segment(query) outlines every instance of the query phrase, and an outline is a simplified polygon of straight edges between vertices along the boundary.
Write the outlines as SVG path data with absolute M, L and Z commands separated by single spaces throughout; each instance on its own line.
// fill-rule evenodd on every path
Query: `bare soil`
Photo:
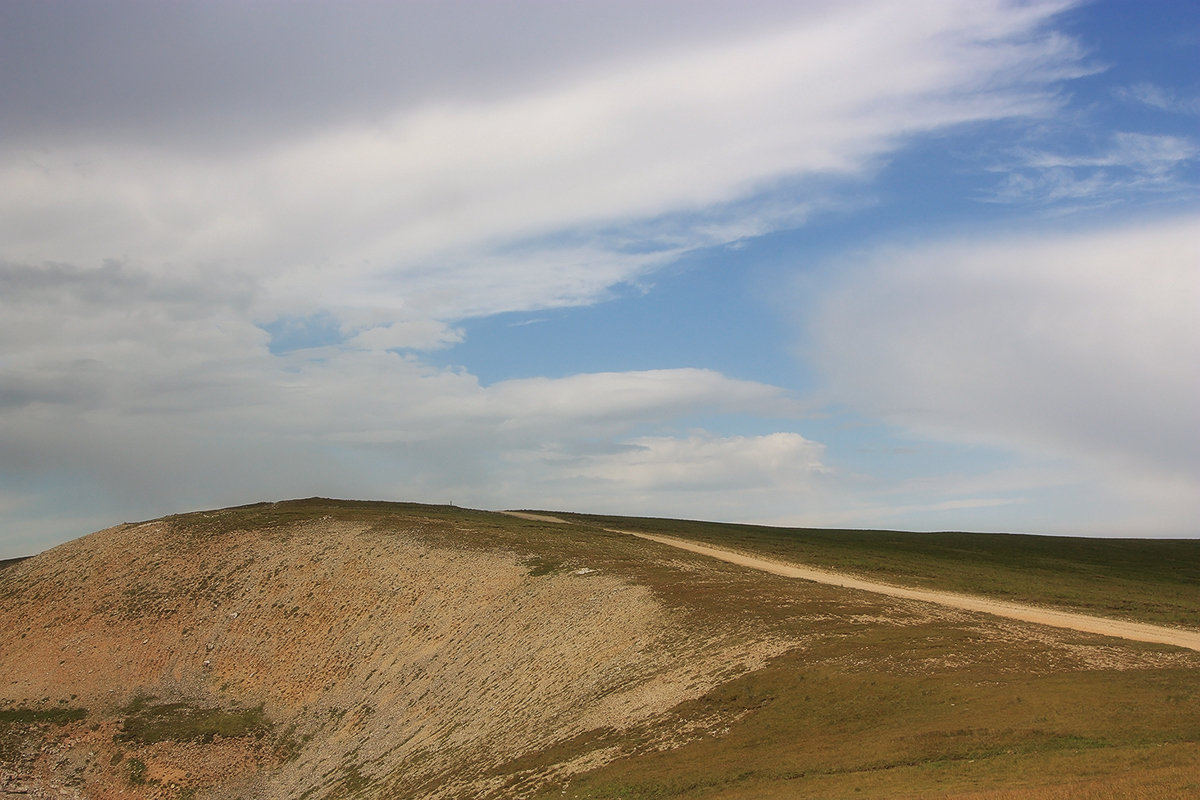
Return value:
M 203 515 L 118 526 L 61 546 L 0 572 L 0 708 L 84 708 L 88 717 L 65 725 L 8 726 L 7 734 L 24 737 L 0 763 L 0 796 L 52 797 L 343 797 L 365 787 L 396 797 L 520 796 L 547 778 L 597 766 L 624 752 L 605 742 L 614 732 L 645 725 L 733 676 L 759 668 L 787 645 L 729 629 L 697 633 L 643 586 L 586 564 L 530 563 L 531 554 L 487 547 L 469 528 L 450 530 L 438 519 L 407 518 L 384 528 L 365 522 L 320 519 L 260 530 L 221 530 L 221 512 L 213 512 L 208 534 Z M 128 741 L 119 738 L 132 701 L 141 696 L 203 708 L 261 708 L 272 723 L 271 734 L 201 743 Z M 589 734 L 597 743 L 514 776 L 503 765 Z M 663 731 L 661 746 L 687 731 Z

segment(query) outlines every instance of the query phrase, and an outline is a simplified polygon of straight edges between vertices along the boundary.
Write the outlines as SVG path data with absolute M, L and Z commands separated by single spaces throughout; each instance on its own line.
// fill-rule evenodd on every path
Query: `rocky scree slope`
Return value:
M 441 507 L 309 500 L 171 517 L 106 529 L 0 570 L 0 796 L 177 798 L 518 797 L 534 792 L 547 780 L 597 766 L 623 754 L 672 746 L 728 720 L 677 717 L 669 712 L 793 645 L 734 619 L 699 618 L 617 568 L 643 556 L 630 538 L 603 534 L 583 548 L 554 525 Z

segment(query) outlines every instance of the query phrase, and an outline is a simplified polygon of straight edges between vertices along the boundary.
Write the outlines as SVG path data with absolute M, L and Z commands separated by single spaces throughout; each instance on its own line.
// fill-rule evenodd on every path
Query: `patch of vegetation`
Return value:
M 116 737 L 118 740 L 149 744 L 162 741 L 184 741 L 210 743 L 215 737 L 232 738 L 248 736 L 262 737 L 270 731 L 271 725 L 265 716 L 262 705 L 247 709 L 202 708 L 183 702 L 152 704 L 153 697 L 139 696 L 123 709 L 126 716 Z
M 549 575 L 564 570 L 564 565 L 560 560 L 541 556 L 536 556 L 525 560 L 521 564 L 527 568 L 527 574 L 532 577 L 539 577 Z
M 611 728 L 600 728 L 581 733 L 551 745 L 541 750 L 528 753 L 490 769 L 489 774 L 494 776 L 517 775 L 547 768 L 559 763 L 565 762 L 581 754 L 608 746 L 627 743 L 630 733 L 617 731 Z
M 146 782 L 146 776 L 147 766 L 143 760 L 136 758 L 131 758 L 126 764 L 127 777 L 130 784 L 135 785 L 144 785 Z
M 276 739 L 273 751 L 274 757 L 280 761 L 292 761 L 298 758 L 305 744 L 312 738 L 312 734 L 306 734 L 302 737 L 297 738 L 296 724 L 292 724 Z
M 341 783 L 341 796 L 354 796 L 359 794 L 373 785 L 374 781 L 370 778 L 362 774 L 357 765 L 351 765 L 345 769 Z
M 1182 707 L 1165 699 L 1195 681 L 1195 670 L 1061 672 L 1038 675 L 1009 672 L 1032 653 L 1015 644 L 998 672 L 988 663 L 926 675 L 905 669 L 895 673 L 883 663 L 846 669 L 847 657 L 894 654 L 895 640 L 866 631 L 854 650 L 840 640 L 780 657 L 769 668 L 738 678 L 675 710 L 681 717 L 694 719 L 732 712 L 736 721 L 721 731 L 668 751 L 643 751 L 560 784 L 548 785 L 538 797 L 600 800 L 670 798 L 740 800 L 847 797 L 884 799 L 964 796 L 1014 786 L 1013 776 L 1025 776 L 1024 784 L 1043 784 L 1046 793 L 1013 794 L 1012 798 L 1066 798 L 1052 787 L 1083 785 L 1099 789 L 1111 780 L 1156 774 L 1182 786 L 1195 779 L 1195 764 L 1200 762 L 1197 722 Z M 1172 797 L 1186 794 L 1129 794 L 1095 796 Z M 921 654 L 953 652 L 951 645 Z

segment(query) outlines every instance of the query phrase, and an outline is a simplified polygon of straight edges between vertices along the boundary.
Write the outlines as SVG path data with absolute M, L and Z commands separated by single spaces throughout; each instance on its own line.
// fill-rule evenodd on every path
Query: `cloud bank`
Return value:
M 828 444 L 798 430 L 815 403 L 800 401 L 782 379 L 748 380 L 705 367 L 704 356 L 639 371 L 511 375 L 486 385 L 453 363 L 470 319 L 599 303 L 696 252 L 802 226 L 825 211 L 868 202 L 873 178 L 914 140 L 999 123 L 1049 120 L 1069 102 L 1063 81 L 1097 72 L 1083 46 L 1052 28 L 1073 2 L 985 0 L 965 14 L 957 0 L 723 3 L 29 3 L 6 10 L 0 48 L 0 513 L 13 555 L 127 517 L 314 493 L 753 519 L 862 519 L 859 477 L 832 466 Z M 1113 254 L 1144 259 L 1134 230 L 1113 241 L 999 243 L 901 254 L 904 271 L 885 269 L 883 254 L 837 281 L 812 338 L 833 399 L 878 392 L 872 412 L 948 439 L 1016 442 L 1099 463 L 1146 465 L 1155 479 L 1184 481 L 1194 466 L 1177 439 L 1166 462 L 1141 436 L 1164 438 L 1168 426 L 1131 422 L 1152 407 L 1142 391 L 1176 399 L 1178 351 L 1151 367 L 1138 358 L 1168 340 L 1169 282 L 1191 285 L 1174 249 L 1186 234 L 1184 222 L 1156 231 L 1171 242 L 1144 269 L 1147 285 L 1132 286 Z M 1079 192 L 1078 183 L 1107 178 L 1170 182 L 1196 145 L 1188 137 L 1122 135 L 1082 162 L 1057 150 L 1024 151 L 1027 186 L 1011 184 L 1011 193 Z M 1104 383 L 1092 343 L 1130 367 L 1140 391 Z M 932 334 L 904 309 L 946 298 L 932 319 L 958 344 L 926 342 Z M 1090 389 L 1120 398 L 1109 430 L 1097 404 L 1072 414 Z M 838 321 L 836 311 L 862 303 L 875 315 L 860 331 Z M 1011 384 L 1048 379 L 1059 391 L 1030 398 Z M 851 375 L 858 366 L 884 364 L 893 381 Z M 928 506 L 972 507 L 978 497 L 926 498 Z M 1171 399 L 1156 419 L 1183 415 Z M 1094 255 L 1094 261 L 1067 257 L 1074 246 Z M 887 296 L 911 298 L 903 308 L 888 307 Z M 1079 384 L 1064 384 L 1063 370 L 1076 370 Z
M 838 274 L 809 321 L 806 348 L 825 376 L 830 397 L 924 437 L 1005 448 L 1045 458 L 1068 459 L 1078 482 L 1092 483 L 1098 506 L 1093 519 L 1080 521 L 1081 530 L 1190 534 L 1200 513 L 1200 437 L 1193 400 L 1200 396 L 1200 328 L 1195 321 L 1200 302 L 1200 217 L 1188 216 L 1163 222 L 1134 224 L 1111 230 L 954 243 L 876 252 Z M 1110 517 L 1113 499 L 1124 501 L 1120 516 Z
M 430 45 L 392 67 L 406 78 L 388 95 L 395 72 L 373 77 L 358 106 L 344 106 L 317 80 L 317 97 L 294 105 L 307 124 L 288 123 L 289 96 L 264 106 L 280 118 L 213 151 L 179 125 L 197 112 L 150 83 L 155 66 L 209 109 L 212 119 L 193 120 L 201 130 L 228 131 L 248 115 L 246 87 L 212 95 L 223 77 L 268 80 L 240 50 L 233 65 L 170 57 L 153 43 L 133 43 L 124 58 L 98 53 L 112 80 L 144 87 L 143 104 L 166 103 L 143 122 L 156 136 L 118 122 L 113 108 L 97 106 L 74 127 L 48 137 L 14 136 L 0 148 L 0 230 L 6 260 L 24 264 L 63 263 L 91 269 L 110 258 L 156 274 L 214 268 L 251 275 L 262 288 L 255 311 L 262 316 L 304 313 L 317 302 L 342 314 L 358 308 L 392 320 L 427 314 L 442 319 L 591 301 L 689 247 L 714 244 L 712 223 L 664 238 L 651 221 L 672 214 L 726 207 L 791 177 L 861 175 L 907 137 L 969 122 L 1048 113 L 1058 105 L 1050 84 L 1083 71 L 1077 46 L 1040 28 L 1060 4 L 984 3 L 967 20 L 957 3 L 927 0 L 918 13 L 883 2 L 813 4 L 784 19 L 775 8 L 719 39 L 709 29 L 696 38 L 606 49 L 594 40 L 579 58 L 562 55 L 547 79 L 530 76 L 540 59 L 514 64 L 497 55 L 513 81 L 483 80 L 489 91 L 467 90 L 492 67 L 485 46 L 466 75 L 436 75 L 447 56 L 434 57 Z M 576 36 L 598 6 L 576 16 L 546 15 L 544 36 Z M 315 35 L 329 12 L 301 5 L 296 24 L 325 48 L 343 31 Z M 192 49 L 206 45 L 182 31 L 195 7 L 186 4 L 167 29 Z M 413 19 L 388 17 L 395 30 L 408 31 L 437 11 L 412 5 Z M 491 34 L 497 45 L 521 36 L 513 19 Z M 419 65 L 435 72 L 428 85 L 408 88 Z M 247 12 L 221 6 L 219 15 L 245 25 Z M 342 82 L 368 69 L 351 58 Z M 633 242 L 622 226 L 633 220 L 643 225 Z M 54 71 L 49 89 L 74 85 Z M 751 219 L 723 226 L 761 231 Z M 313 80 L 313 65 L 307 64 L 295 80 Z

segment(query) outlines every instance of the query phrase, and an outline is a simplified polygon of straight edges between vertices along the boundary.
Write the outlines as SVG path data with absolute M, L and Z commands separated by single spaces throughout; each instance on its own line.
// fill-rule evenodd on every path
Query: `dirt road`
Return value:
M 566 520 L 556 516 L 526 512 L 512 511 L 501 511 L 500 513 L 519 518 L 532 521 L 539 521 L 563 524 L 571 524 Z
M 1039 624 L 1137 641 L 1165 644 L 1200 651 L 1200 632 L 1177 629 L 1142 623 L 1118 620 L 993 600 L 977 596 L 930 590 L 900 587 L 866 580 L 843 574 L 786 564 L 675 538 L 625 531 L 613 531 L 630 535 L 778 575 L 862 590 L 902 598 L 934 603 L 958 609 L 979 612 Z

